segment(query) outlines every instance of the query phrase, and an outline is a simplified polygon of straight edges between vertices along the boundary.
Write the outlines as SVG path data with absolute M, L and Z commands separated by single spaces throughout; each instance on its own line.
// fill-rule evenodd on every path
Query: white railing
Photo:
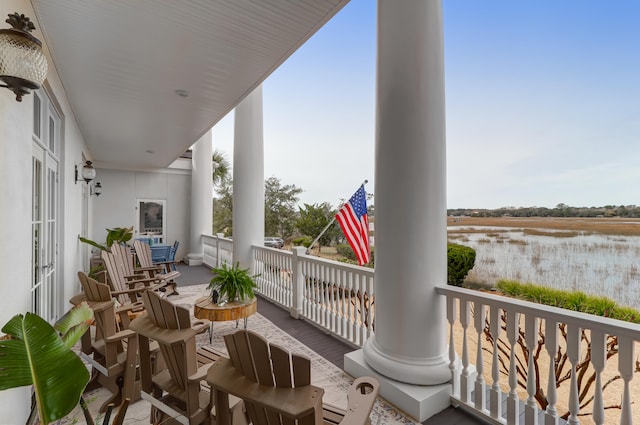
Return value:
M 449 356 L 452 373 L 452 402 L 494 424 L 558 425 L 565 418 L 569 424 L 589 423 L 630 425 L 636 408 L 636 416 L 640 417 L 640 403 L 632 404 L 631 393 L 640 393 L 638 378 L 632 382 L 633 375 L 640 366 L 634 355 L 635 346 L 640 340 L 640 325 L 509 298 L 494 294 L 448 286 L 436 288 L 437 293 L 446 297 L 447 319 L 449 326 Z M 374 332 L 374 270 L 306 255 L 304 248 L 296 247 L 293 252 L 258 246 L 253 246 L 254 270 L 257 275 L 258 293 L 286 309 L 295 317 L 303 317 L 355 346 L 362 346 Z M 212 267 L 232 262 L 233 241 L 219 236 L 203 236 L 205 241 L 205 263 Z
M 294 317 L 301 316 L 352 344 L 360 347 L 373 334 L 374 313 L 373 270 L 307 255 L 304 248 L 297 247 L 291 252 L 270 248 L 254 246 L 254 271 L 260 275 L 257 279 L 258 293 L 289 310 Z
M 224 237 L 222 233 L 215 235 L 202 235 L 203 241 L 203 260 L 204 264 L 212 268 L 219 267 L 223 264 L 232 264 L 233 240 Z
M 363 346 L 367 339 L 372 335 L 374 327 L 374 287 L 373 283 L 374 271 L 370 269 L 304 255 L 299 257 L 299 265 L 303 283 L 302 315 L 332 333 L 358 346 Z
M 630 323 L 480 292 L 454 287 L 438 287 L 437 292 L 447 298 L 447 319 L 450 325 L 449 354 L 453 385 L 451 398 L 454 402 L 496 424 L 557 424 L 565 414 L 569 424 L 589 423 L 630 425 L 632 421 L 631 381 L 637 366 L 633 348 L 640 339 L 640 326 Z M 471 353 L 475 353 L 475 367 L 472 363 Z M 547 405 L 545 409 L 540 408 L 540 400 Z
M 254 247 L 254 260 L 253 269 L 254 273 L 258 275 L 256 279 L 260 294 L 286 309 L 290 309 L 293 305 L 292 297 L 293 293 L 292 252 L 274 248 L 262 247 Z

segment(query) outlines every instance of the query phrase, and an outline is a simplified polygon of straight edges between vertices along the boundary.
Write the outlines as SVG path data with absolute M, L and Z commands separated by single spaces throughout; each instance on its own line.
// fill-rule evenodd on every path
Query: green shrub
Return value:
M 449 243 L 447 249 L 447 283 L 450 285 L 461 286 L 469 271 L 473 268 L 475 263 L 476 253 L 473 248 L 457 244 Z
M 345 258 L 337 260 L 339 261 L 351 264 L 358 264 L 356 256 L 353 250 L 350 245 L 346 244 L 337 244 L 336 247 L 337 254 Z M 370 268 L 375 268 L 375 251 L 374 247 L 370 247 L 370 259 L 369 263 L 363 265 Z
M 293 246 L 300 246 L 309 247 L 309 245 L 314 241 L 309 237 L 305 237 L 307 236 L 293 239 L 292 244 L 293 242 Z
M 354 252 L 350 245 L 346 244 L 338 244 L 336 247 L 337 254 L 338 254 L 347 259 L 355 261 L 356 257 Z
M 620 306 L 614 301 L 608 298 L 600 296 L 592 296 L 580 291 L 567 291 L 549 288 L 531 283 L 522 283 L 511 280 L 501 280 L 497 282 L 496 287 L 506 295 L 516 298 L 537 303 L 610 318 L 621 320 L 633 323 L 640 323 L 640 311 L 627 307 Z

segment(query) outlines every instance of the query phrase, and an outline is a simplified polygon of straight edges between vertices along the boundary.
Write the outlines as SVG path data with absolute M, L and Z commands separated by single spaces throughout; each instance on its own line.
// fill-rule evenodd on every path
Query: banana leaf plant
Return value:
M 85 302 L 69 311 L 53 327 L 38 315 L 30 313 L 16 315 L 1 329 L 5 335 L 0 340 L 0 390 L 33 385 L 37 411 L 41 422 L 44 425 L 64 417 L 78 405 L 81 395 L 89 380 L 89 373 L 81 359 L 70 349 L 85 332 L 93 321 L 93 312 Z
M 79 241 L 86 243 L 99 249 L 103 251 L 110 251 L 110 247 L 115 243 L 125 243 L 132 239 L 133 235 L 133 226 L 126 228 L 122 228 L 118 227 L 111 229 L 107 229 L 107 234 L 106 241 L 105 245 L 99 243 L 89 239 L 79 236 Z

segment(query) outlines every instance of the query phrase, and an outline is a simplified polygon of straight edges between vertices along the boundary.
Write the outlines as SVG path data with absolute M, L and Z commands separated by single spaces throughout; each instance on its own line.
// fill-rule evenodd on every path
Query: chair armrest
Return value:
M 134 272 L 139 273 L 137 272 L 154 271 L 159 271 L 163 269 L 163 267 L 159 265 L 152 265 L 154 266 L 144 267 L 136 267 L 134 271 Z
M 349 389 L 347 394 L 348 402 L 346 414 L 339 425 L 365 425 L 369 419 L 372 408 L 378 393 L 380 384 L 376 378 L 364 376 L 356 379 Z
M 115 310 L 117 315 L 121 312 L 126 312 L 144 309 L 144 304 L 141 300 L 137 302 L 133 303 L 127 303 L 122 305 Z M 138 292 L 136 291 L 122 291 L 125 292 Z M 111 293 L 114 294 L 114 292 Z
M 132 288 L 134 288 L 130 285 L 134 285 L 140 283 L 146 285 L 153 282 L 157 282 L 161 280 L 162 279 L 156 278 L 140 278 L 138 275 L 138 278 L 134 280 L 130 280 L 126 283 Z
M 180 263 L 180 261 L 174 260 L 167 260 L 165 261 L 154 261 L 154 265 L 162 266 L 167 265 L 176 265 Z
M 193 374 L 188 377 L 188 381 L 191 382 L 198 382 L 203 380 L 206 378 L 209 368 L 215 363 L 208 363 L 198 368 L 198 370 Z
M 116 333 L 111 336 L 105 338 L 105 341 L 109 343 L 131 338 L 136 336 L 136 334 L 133 330 L 127 329 Z
M 273 387 L 259 384 L 247 378 L 234 368 L 230 360 L 225 358 L 220 358 L 211 365 L 207 374 L 207 381 L 214 391 L 226 393 L 233 395 L 258 406 L 270 409 L 286 417 L 296 419 L 311 415 L 321 403 L 324 392 L 322 388 L 310 385 L 294 388 Z
M 194 329 L 198 334 L 205 331 L 209 329 L 210 325 L 210 321 L 206 319 L 200 319 L 196 321 L 193 321 L 191 324 L 192 329 Z
M 114 296 L 126 294 L 126 295 L 139 293 L 143 292 L 148 289 L 146 287 L 144 288 L 132 288 L 127 290 L 111 291 L 110 292 L 112 296 Z
M 136 270 L 134 275 L 126 275 L 124 276 L 125 280 L 130 281 L 136 280 L 151 279 L 147 277 L 146 278 L 145 270 Z

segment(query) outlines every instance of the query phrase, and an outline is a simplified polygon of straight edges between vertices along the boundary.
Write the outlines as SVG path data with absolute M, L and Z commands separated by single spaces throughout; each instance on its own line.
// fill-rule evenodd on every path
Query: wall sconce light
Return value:
M 5 84 L 0 86 L 7 88 L 15 93 L 17 102 L 21 102 L 23 95 L 28 94 L 33 90 L 40 88 L 46 76 L 48 67 L 47 61 L 42 51 L 42 42 L 29 33 L 36 28 L 26 15 L 16 13 L 7 15 L 10 17 L 5 21 L 13 27 L 6 29 L 0 29 L 0 78 Z
M 87 183 L 94 179 L 96 175 L 96 171 L 92 165 L 92 161 L 86 161 L 85 165 L 82 167 L 81 174 L 81 178 Z M 75 165 L 75 182 L 80 181 L 78 169 L 78 165 Z
M 102 187 L 100 182 L 96 182 L 94 186 L 91 189 L 91 195 L 100 196 L 100 195 L 102 192 Z

